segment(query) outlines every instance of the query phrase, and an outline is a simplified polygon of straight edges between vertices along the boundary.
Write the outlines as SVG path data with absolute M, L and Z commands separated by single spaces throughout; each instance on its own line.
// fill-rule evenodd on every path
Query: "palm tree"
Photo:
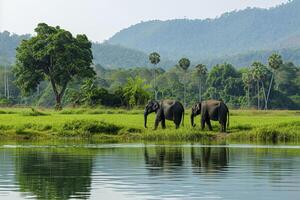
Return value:
M 262 65 L 260 62 L 255 62 L 251 64 L 252 68 L 252 76 L 255 81 L 256 81 L 257 89 L 257 108 L 259 111 L 260 107 L 260 96 L 259 91 L 260 93 L 260 88 L 259 84 L 262 74 L 262 69 L 261 71 Z
M 242 80 L 247 87 L 247 95 L 248 107 L 249 109 L 251 105 L 250 104 L 250 88 L 253 78 L 250 70 L 248 70 L 242 74 Z
M 253 79 L 257 82 L 257 95 L 258 101 L 257 108 L 260 109 L 260 83 L 262 84 L 262 88 L 265 100 L 266 103 L 266 97 L 264 88 L 264 84 L 263 81 L 266 75 L 266 71 L 265 67 L 262 63 L 258 62 L 254 62 L 251 66 L 252 66 L 252 75 Z
M 160 61 L 160 55 L 156 52 L 154 52 L 149 55 L 149 60 L 151 63 L 152 64 L 155 66 L 156 66 Z M 153 73 L 154 79 L 154 85 L 153 83 L 154 92 L 155 100 L 157 100 L 157 92 L 158 94 L 156 83 L 156 68 L 154 67 Z
M 198 78 L 199 76 L 198 89 L 199 101 L 202 101 L 202 82 L 203 76 L 204 78 L 207 73 L 207 69 L 205 65 L 203 64 L 199 64 L 195 67 L 197 74 Z
M 190 65 L 190 60 L 186 58 L 181 58 L 183 59 L 180 59 L 178 63 L 180 68 L 184 71 L 184 107 L 186 107 L 186 74 L 188 69 Z
M 269 66 L 272 70 L 272 76 L 268 91 L 266 105 L 265 104 L 265 109 L 269 108 L 268 107 L 268 103 L 271 90 L 271 89 L 273 82 L 276 71 L 278 70 L 283 63 L 281 56 L 275 53 L 271 55 L 268 59 L 268 64 Z

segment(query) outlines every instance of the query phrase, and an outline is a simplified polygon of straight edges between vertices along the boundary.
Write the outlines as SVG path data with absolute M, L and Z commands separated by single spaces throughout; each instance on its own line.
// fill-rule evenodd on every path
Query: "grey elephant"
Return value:
M 166 128 L 165 121 L 166 120 L 170 120 L 174 122 L 177 130 L 179 127 L 182 119 L 182 125 L 184 125 L 184 108 L 182 104 L 178 101 L 172 100 L 162 100 L 159 102 L 154 100 L 150 100 L 146 106 L 145 108 L 144 115 L 144 127 L 147 128 L 147 117 L 150 113 L 154 112 L 156 113 L 156 117 L 154 126 L 154 130 L 156 130 L 160 122 L 161 122 L 162 128 L 164 129 Z
M 195 126 L 194 121 L 194 117 L 195 117 L 200 114 L 201 114 L 201 129 L 203 130 L 205 127 L 205 122 L 208 126 L 209 130 L 213 130 L 211 125 L 210 120 L 216 121 L 220 121 L 219 122 L 221 126 L 221 132 L 226 132 L 226 124 L 228 128 L 229 126 L 229 110 L 225 103 L 223 101 L 211 100 L 206 100 L 208 101 L 204 101 L 196 103 L 192 108 L 191 119 L 191 124 L 193 127 Z

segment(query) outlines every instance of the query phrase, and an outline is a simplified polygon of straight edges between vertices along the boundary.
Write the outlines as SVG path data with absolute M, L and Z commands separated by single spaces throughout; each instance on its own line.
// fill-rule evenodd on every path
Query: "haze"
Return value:
M 225 12 L 242 9 L 249 7 L 256 7 L 267 8 L 275 6 L 279 4 L 287 2 L 287 0 L 195 0 L 142 0 L 52 0 L 21 0 L 0 0 L 0 31 L 7 30 L 18 34 L 33 33 L 33 30 L 39 22 L 45 22 L 51 25 L 58 25 L 74 33 L 86 33 L 91 40 L 100 42 L 107 39 L 120 30 L 134 24 L 144 21 L 156 19 L 165 20 L 169 19 L 182 18 L 196 19 L 215 18 Z

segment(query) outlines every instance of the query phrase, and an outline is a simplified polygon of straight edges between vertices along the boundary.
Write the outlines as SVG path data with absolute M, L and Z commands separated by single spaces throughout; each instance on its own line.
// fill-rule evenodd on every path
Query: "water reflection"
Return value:
M 62 152 L 27 150 L 22 149 L 17 152 L 16 161 L 16 176 L 21 192 L 30 192 L 38 199 L 57 199 L 66 200 L 75 195 L 77 199 L 86 199 L 89 197 L 91 185 L 91 176 L 93 164 L 93 157 L 85 155 L 83 156 L 72 153 L 66 153 Z
M 223 171 L 227 169 L 229 158 L 229 149 L 225 147 L 216 148 L 208 147 L 204 147 L 200 148 L 192 147 L 191 150 L 191 160 L 194 172 L 197 173 L 207 173 Z
M 111 145 L 87 147 L 43 148 L 0 148 L 0 200 L 29 199 L 106 199 L 115 200 L 160 199 L 229 199 L 259 199 L 273 200 L 286 198 L 291 199 L 299 199 L 300 191 L 300 148 L 291 149 L 287 148 L 278 149 L 274 148 L 240 148 L 224 146 L 213 146 L 187 145 L 183 146 L 167 145 Z
M 152 175 L 157 175 L 161 173 L 163 171 L 167 171 L 171 172 L 173 171 L 180 170 L 181 169 L 184 162 L 183 154 L 183 150 L 182 148 L 174 147 L 156 146 L 157 147 L 145 147 L 144 150 L 144 157 L 146 166 Z

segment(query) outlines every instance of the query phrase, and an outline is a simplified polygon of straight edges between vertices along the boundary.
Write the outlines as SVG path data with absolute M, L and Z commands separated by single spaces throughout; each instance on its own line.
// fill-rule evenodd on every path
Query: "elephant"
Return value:
M 200 114 L 201 114 L 201 129 L 203 130 L 205 127 L 205 122 L 208 126 L 209 130 L 213 130 L 211 125 L 210 120 L 217 121 L 221 124 L 221 132 L 226 132 L 226 122 L 227 124 L 227 129 L 229 126 L 229 110 L 225 103 L 223 101 L 211 100 L 206 100 L 208 101 L 204 101 L 196 103 L 192 108 L 191 119 L 191 124 L 194 128 L 195 126 L 194 121 L 194 117 L 195 117 Z
M 172 100 L 162 100 L 159 102 L 155 100 L 150 100 L 146 106 L 145 108 L 144 115 L 144 127 L 147 128 L 147 117 L 150 113 L 154 112 L 156 113 L 156 117 L 154 126 L 154 130 L 156 130 L 160 122 L 161 122 L 162 128 L 164 129 L 166 128 L 165 121 L 166 120 L 170 120 L 174 122 L 177 130 L 179 127 L 182 119 L 182 125 L 184 125 L 184 108 L 182 104 L 178 101 Z

